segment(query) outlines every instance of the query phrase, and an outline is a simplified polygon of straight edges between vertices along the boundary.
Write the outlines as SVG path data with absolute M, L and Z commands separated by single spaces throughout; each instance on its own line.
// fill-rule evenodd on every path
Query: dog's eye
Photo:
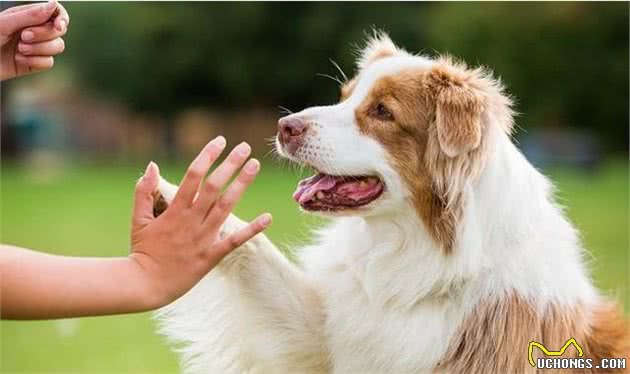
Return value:
M 393 116 L 390 111 L 386 108 L 384 104 L 380 103 L 378 103 L 371 111 L 371 115 L 381 120 L 385 120 L 389 121 L 393 120 Z

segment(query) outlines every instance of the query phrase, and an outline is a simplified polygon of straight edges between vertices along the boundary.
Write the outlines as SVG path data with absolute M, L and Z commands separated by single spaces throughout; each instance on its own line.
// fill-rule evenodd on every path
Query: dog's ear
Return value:
M 357 66 L 360 71 L 371 64 L 375 61 L 385 57 L 393 56 L 405 52 L 396 46 L 385 32 L 374 30 L 371 36 L 367 40 L 365 46 L 360 51 L 357 60 Z
M 482 129 L 481 119 L 485 102 L 483 94 L 476 88 L 474 83 L 475 75 L 467 70 L 465 66 L 453 64 L 449 59 L 439 61 L 429 72 L 429 83 L 433 91 L 435 103 L 435 123 L 439 145 L 442 151 L 449 157 L 453 157 L 470 152 L 478 147 L 481 141 Z

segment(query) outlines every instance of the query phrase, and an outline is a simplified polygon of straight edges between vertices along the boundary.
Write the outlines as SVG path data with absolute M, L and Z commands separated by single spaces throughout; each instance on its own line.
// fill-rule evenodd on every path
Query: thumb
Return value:
M 137 183 L 135 191 L 132 224 L 134 226 L 141 226 L 145 225 L 154 219 L 153 212 L 153 201 L 154 203 L 153 193 L 157 190 L 159 181 L 159 168 L 152 160 L 148 165 L 144 174 Z
M 55 0 L 52 0 L 37 6 L 29 7 L 11 12 L 6 12 L 0 13 L 0 33 L 4 35 L 10 35 L 26 27 L 43 24 L 51 17 L 57 8 L 57 4 Z

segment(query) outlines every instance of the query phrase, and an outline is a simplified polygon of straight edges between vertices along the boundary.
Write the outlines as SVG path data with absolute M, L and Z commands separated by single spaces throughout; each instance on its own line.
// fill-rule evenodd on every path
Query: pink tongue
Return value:
M 297 190 L 294 192 L 293 197 L 298 203 L 303 203 L 312 199 L 315 194 L 320 191 L 324 191 L 328 190 L 332 188 L 337 184 L 337 180 L 333 177 L 326 175 L 319 174 L 317 175 L 302 181 L 298 185 Z

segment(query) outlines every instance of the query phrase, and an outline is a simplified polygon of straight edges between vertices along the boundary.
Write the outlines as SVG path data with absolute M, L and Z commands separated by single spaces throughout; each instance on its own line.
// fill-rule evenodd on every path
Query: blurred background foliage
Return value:
M 521 126 L 528 129 L 540 126 L 594 127 L 605 145 L 614 150 L 625 150 L 628 137 L 628 3 L 489 3 L 351 3 L 136 3 L 113 6 L 105 3 L 67 5 L 73 16 L 67 54 L 61 60 L 67 59 L 78 79 L 137 108 L 169 114 L 187 107 L 199 105 L 239 108 L 245 106 L 272 107 L 283 105 L 293 109 L 329 102 L 337 98 L 337 87 L 331 82 L 323 82 L 315 73 L 337 74 L 327 58 L 335 59 L 350 76 L 353 68 L 353 45 L 359 45 L 371 27 L 387 30 L 395 42 L 411 51 L 429 54 L 450 53 L 472 64 L 490 66 L 504 81 L 517 99 Z
M 118 136 L 150 138 L 162 147 L 165 156 L 188 155 L 201 144 L 204 133 L 199 130 L 198 143 L 189 144 L 176 134 L 183 118 L 187 124 L 205 122 L 221 129 L 237 129 L 232 116 L 251 112 L 253 116 L 240 119 L 253 125 L 248 130 L 256 150 L 266 146 L 253 140 L 273 135 L 279 104 L 295 111 L 307 106 L 334 102 L 338 96 L 338 84 L 317 74 L 339 75 L 328 58 L 336 60 L 349 77 L 353 75 L 355 54 L 372 28 L 386 30 L 398 45 L 410 51 L 434 56 L 439 53 L 449 53 L 474 65 L 488 65 L 504 81 L 517 103 L 519 131 L 518 139 L 539 128 L 588 137 L 588 152 L 627 153 L 628 126 L 628 3 L 412 3 L 408 2 L 332 3 L 168 3 L 131 3 L 79 2 L 66 4 L 72 18 L 65 54 L 58 58 L 55 73 L 6 83 L 3 92 L 8 101 L 18 96 L 16 107 L 24 102 L 23 97 L 44 96 L 58 107 L 72 107 L 62 112 L 63 122 L 76 124 L 63 135 L 64 147 L 93 153 L 103 150 L 106 157 L 115 150 L 117 157 L 155 155 L 150 146 L 127 143 L 121 146 L 112 129 L 119 129 Z M 89 140 L 90 134 L 72 137 L 81 132 L 86 120 L 100 121 L 89 114 L 101 109 L 112 113 L 112 105 L 127 116 L 114 122 L 127 124 L 119 127 L 102 123 L 102 138 Z M 6 154 L 24 142 L 5 135 Z M 26 94 L 12 96 L 12 86 L 30 87 Z M 15 113 L 2 108 L 8 123 L 17 122 Z M 79 108 L 87 108 L 79 118 L 68 118 Z M 5 134 L 18 136 L 4 125 Z
M 334 59 L 349 76 L 353 75 L 355 53 L 373 27 L 387 31 L 400 47 L 432 56 L 447 52 L 474 65 L 486 65 L 502 78 L 517 102 L 517 142 L 528 158 L 547 173 L 558 186 L 558 197 L 583 236 L 597 285 L 629 306 L 628 269 L 628 119 L 629 94 L 628 3 L 462 3 L 358 2 L 336 3 L 273 3 L 65 2 L 71 18 L 65 53 L 57 58 L 53 71 L 2 83 L 0 196 L 0 241 L 61 254 L 92 256 L 124 256 L 128 251 L 128 223 L 134 182 L 150 159 L 159 161 L 163 175 L 176 182 L 181 176 L 191 155 L 217 134 L 224 134 L 232 145 L 247 139 L 263 162 L 262 174 L 236 210 L 244 218 L 252 218 L 265 209 L 275 214 L 269 236 L 285 250 L 305 242 L 311 227 L 320 223 L 300 214 L 290 196 L 301 173 L 280 166 L 269 155 L 268 138 L 274 135 L 280 104 L 293 110 L 337 101 L 338 84 L 315 74 L 339 75 L 328 58 Z M 35 322 L 1 322 L 0 327 L 0 368 L 1 372 L 152 373 L 177 371 L 176 357 L 155 334 L 147 313 L 142 315 Z M 3 10 L 15 3 L 1 2 Z

